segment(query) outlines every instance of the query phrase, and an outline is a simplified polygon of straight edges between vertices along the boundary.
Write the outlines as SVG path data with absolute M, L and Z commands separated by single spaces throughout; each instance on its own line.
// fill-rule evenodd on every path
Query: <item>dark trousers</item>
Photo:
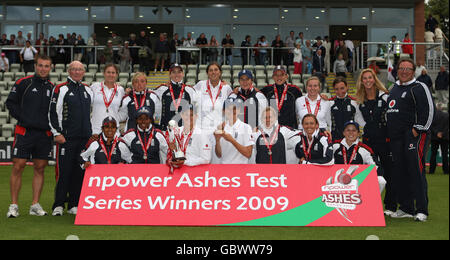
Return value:
M 374 153 L 374 157 L 379 161 L 380 165 L 378 172 L 378 175 L 383 176 L 386 181 L 385 195 L 384 200 L 385 209 L 395 212 L 397 208 L 397 200 L 395 192 L 393 188 L 392 173 L 392 156 L 391 149 L 389 143 L 384 142 L 373 142 L 368 140 L 364 140 L 364 143 L 372 149 Z
M 35 71 L 34 64 L 35 63 L 34 60 L 24 60 L 23 63 L 23 71 L 26 73 L 30 72 L 34 72 Z
M 392 182 L 394 191 L 397 195 L 397 199 L 401 210 L 409 214 L 414 215 L 418 213 L 422 213 L 428 216 L 428 205 L 427 184 L 425 168 L 426 151 L 429 140 L 429 134 L 423 133 L 417 137 L 413 137 L 412 130 L 406 132 L 402 138 L 393 138 L 390 143 L 392 151 L 393 161 Z
M 77 207 L 81 191 L 84 175 L 84 170 L 80 166 L 79 155 L 84 148 L 89 138 L 66 138 L 66 143 L 57 145 L 57 154 L 56 177 L 55 200 L 52 209 L 54 209 L 59 206 L 64 207 L 66 200 L 68 203 L 68 208 Z
M 430 173 L 434 173 L 436 168 L 436 158 L 439 146 L 441 148 L 442 160 L 442 164 L 443 164 L 442 168 L 444 173 L 447 174 L 449 173 L 449 160 L 448 162 L 449 156 L 449 141 L 447 140 L 440 139 L 436 140 L 432 140 L 431 143 L 431 150 L 430 167 L 429 171 Z

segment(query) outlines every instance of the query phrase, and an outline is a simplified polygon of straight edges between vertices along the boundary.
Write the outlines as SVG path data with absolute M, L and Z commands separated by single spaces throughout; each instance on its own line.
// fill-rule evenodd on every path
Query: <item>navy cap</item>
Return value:
M 148 116 L 150 118 L 154 117 L 153 116 L 153 111 L 149 108 L 151 107 L 145 106 L 144 106 L 139 109 L 138 109 L 136 118 L 137 118 L 142 115 L 144 114 Z
M 253 76 L 251 71 L 247 70 L 243 70 L 239 72 L 238 77 L 240 80 L 241 76 L 246 75 L 249 79 L 253 79 Z
M 280 70 L 284 72 L 284 73 L 288 73 L 286 72 L 286 68 L 283 66 L 280 65 L 276 66 L 273 70 L 273 74 L 274 74 L 278 71 Z
M 102 122 L 102 126 L 104 126 L 110 123 L 114 123 L 116 126 L 117 128 L 117 122 L 113 117 L 109 116 L 105 118 L 104 119 Z
M 344 124 L 344 131 L 345 129 L 348 125 L 354 125 L 358 131 L 359 133 L 359 124 L 355 121 L 351 120 L 347 122 Z

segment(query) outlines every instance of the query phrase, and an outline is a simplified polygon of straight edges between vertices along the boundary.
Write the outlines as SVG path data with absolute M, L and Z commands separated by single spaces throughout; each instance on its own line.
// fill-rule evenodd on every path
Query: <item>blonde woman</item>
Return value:
M 155 122 L 159 123 L 160 119 L 161 111 L 161 103 L 159 97 L 152 91 L 147 89 L 147 77 L 145 73 L 139 72 L 133 76 L 132 81 L 132 85 L 133 89 L 123 98 L 119 112 L 119 122 L 127 120 L 126 129 L 127 130 L 136 128 L 136 119 L 137 111 L 142 107 L 147 107 L 151 110 L 154 117 Z M 154 125 L 158 128 L 157 124 Z
M 396 211 L 395 191 L 393 191 L 390 184 L 392 179 L 391 175 L 392 161 L 390 145 L 388 136 L 386 114 L 389 107 L 387 102 L 389 94 L 389 92 L 377 77 L 375 72 L 371 68 L 365 69 L 361 72 L 356 84 L 357 88 L 356 98 L 358 103 L 358 108 L 362 115 L 364 121 L 362 125 L 364 128 L 363 139 L 363 143 L 372 149 L 375 157 L 379 160 L 384 173 L 383 176 L 387 182 L 385 200 L 384 198 L 385 208 L 385 214 L 389 215 Z

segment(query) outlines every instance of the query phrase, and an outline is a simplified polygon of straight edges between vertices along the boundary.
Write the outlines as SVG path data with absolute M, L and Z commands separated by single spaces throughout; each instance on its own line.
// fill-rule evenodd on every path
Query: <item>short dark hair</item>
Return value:
M 220 65 L 216 62 L 213 62 L 209 64 L 208 65 L 206 68 L 206 73 L 208 73 L 210 66 L 214 65 L 218 67 L 221 72 L 222 72 L 222 69 Z
M 42 60 L 46 60 L 50 61 L 51 64 L 52 62 L 52 61 L 51 57 L 48 56 L 44 54 L 38 54 L 35 60 L 36 65 L 39 59 Z
M 348 85 L 346 80 L 347 79 L 342 76 L 338 76 L 338 78 L 337 76 L 333 82 L 333 87 L 337 84 L 343 82 L 346 86 Z
M 416 65 L 414 61 L 414 60 L 408 57 L 403 57 L 405 58 L 401 58 L 398 62 L 396 68 L 398 70 L 401 63 L 406 62 L 408 62 L 412 64 L 413 66 L 413 71 L 417 70 L 416 69 Z
M 314 114 L 306 114 L 302 119 L 302 126 L 303 124 L 305 119 L 310 117 L 314 119 L 317 125 L 318 123 L 319 125 L 319 122 L 317 118 Z

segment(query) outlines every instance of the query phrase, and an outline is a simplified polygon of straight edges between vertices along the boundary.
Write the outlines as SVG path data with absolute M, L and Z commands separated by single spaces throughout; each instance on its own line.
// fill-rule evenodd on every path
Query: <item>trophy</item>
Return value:
M 171 143 L 175 141 L 175 149 L 173 152 L 174 155 L 172 159 L 174 161 L 182 160 L 186 160 L 185 155 L 182 149 L 180 149 L 180 144 L 181 146 L 183 141 L 184 140 L 180 140 L 175 136 L 179 136 L 179 130 L 177 124 L 175 120 L 172 120 L 168 122 L 168 126 L 169 140 Z

